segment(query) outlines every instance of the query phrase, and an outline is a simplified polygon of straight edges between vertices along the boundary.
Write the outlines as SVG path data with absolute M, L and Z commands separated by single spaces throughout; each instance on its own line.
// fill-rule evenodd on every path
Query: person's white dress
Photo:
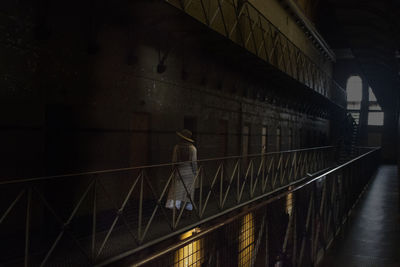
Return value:
M 174 147 L 172 160 L 174 163 L 178 163 L 176 173 L 172 179 L 169 189 L 166 207 L 172 209 L 174 206 L 178 209 L 187 201 L 185 208 L 192 211 L 192 204 L 190 199 L 194 200 L 194 181 L 197 170 L 197 150 L 193 144 L 189 142 L 183 140 Z M 190 197 L 191 198 L 187 197 L 189 192 Z

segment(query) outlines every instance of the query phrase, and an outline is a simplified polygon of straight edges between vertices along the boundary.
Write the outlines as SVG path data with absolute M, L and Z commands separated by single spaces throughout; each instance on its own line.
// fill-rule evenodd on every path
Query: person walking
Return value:
M 180 140 L 177 145 L 174 146 L 172 158 L 172 163 L 177 163 L 176 167 L 176 171 L 169 189 L 168 196 L 165 207 L 173 210 L 174 206 L 179 210 L 183 204 L 187 203 L 185 207 L 187 210 L 192 210 L 193 206 L 191 202 L 194 198 L 194 190 L 195 188 L 194 181 L 197 171 L 197 148 L 193 145 L 194 141 L 192 138 L 192 132 L 184 128 L 182 131 L 176 133 Z

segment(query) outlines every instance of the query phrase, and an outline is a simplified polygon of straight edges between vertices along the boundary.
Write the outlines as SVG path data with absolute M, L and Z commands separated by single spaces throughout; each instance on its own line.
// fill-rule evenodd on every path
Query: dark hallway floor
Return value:
M 343 267 L 389 267 L 400 266 L 400 226 L 399 203 L 399 179 L 397 175 L 397 167 L 394 165 L 383 165 L 378 170 L 369 187 L 357 205 L 343 234 L 339 236 L 333 246 L 328 252 L 324 260 L 320 266 L 334 267 L 338 266 Z

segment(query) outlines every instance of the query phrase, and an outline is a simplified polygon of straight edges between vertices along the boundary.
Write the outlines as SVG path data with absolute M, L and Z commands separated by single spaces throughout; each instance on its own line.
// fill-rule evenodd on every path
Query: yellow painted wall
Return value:
M 297 4 L 303 11 L 306 16 L 307 16 L 309 20 L 314 21 L 315 17 L 315 7 L 319 0 L 294 0 Z

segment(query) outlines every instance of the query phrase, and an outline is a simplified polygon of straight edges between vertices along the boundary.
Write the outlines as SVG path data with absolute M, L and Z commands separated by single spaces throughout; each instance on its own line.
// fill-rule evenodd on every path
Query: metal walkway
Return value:
M 350 223 L 344 232 L 343 237 L 336 242 L 321 265 L 329 267 L 339 266 L 346 267 L 374 266 L 378 267 L 382 266 L 389 267 L 400 266 L 400 231 L 399 198 L 399 180 L 397 172 L 397 167 L 393 165 L 386 165 L 380 167 L 366 192 L 364 194 L 350 218 Z
M 317 266 L 342 230 L 346 225 L 350 215 L 379 165 L 379 149 L 373 149 L 336 167 L 305 180 L 294 183 L 283 190 L 260 201 L 216 221 L 209 225 L 202 225 L 187 232 L 179 237 L 179 241 L 175 241 L 148 251 L 147 255 L 132 255 L 120 261 L 120 267 L 131 266 L 169 266 L 173 267 L 190 266 L 284 266 L 292 267 L 299 266 Z
M 343 105 L 346 98 L 346 93 L 321 66 L 327 58 L 331 58 L 333 54 L 328 47 L 321 45 L 318 50 L 320 62 L 315 62 L 298 47 L 274 25 L 255 7 L 248 1 L 224 0 L 164 0 L 167 2 L 233 42 L 242 47 L 252 54 L 278 69 L 289 76 L 321 95 L 329 99 L 339 105 Z M 315 39 L 309 42 L 310 47 L 320 43 Z
M 184 209 L 165 209 L 165 203 L 171 184 L 183 182 L 179 169 L 180 163 L 138 167 L 21 180 L 0 181 L 0 249 L 3 253 L 0 257 L 0 263 L 9 263 L 9 266 L 35 265 L 46 266 L 67 262 L 74 266 L 85 266 L 103 262 L 110 258 L 140 250 L 181 233 L 274 192 L 304 178 L 308 174 L 322 171 L 334 165 L 333 157 L 335 151 L 332 146 L 299 150 L 285 151 L 256 155 L 211 159 L 197 161 L 198 170 L 194 180 L 196 187 L 193 195 L 183 181 L 185 193 L 190 196 L 194 209 L 190 217 L 185 216 Z
M 303 190 L 305 199 L 298 208 L 301 214 L 310 214 L 303 220 L 310 221 L 312 217 L 310 205 L 314 209 L 332 204 L 325 199 L 334 200 L 334 195 L 326 198 L 324 192 L 339 190 L 336 195 L 341 197 L 337 203 L 342 203 L 342 214 L 357 196 L 363 186 L 363 182 L 374 167 L 378 153 L 376 149 L 360 149 L 359 157 L 338 167 L 335 161 L 336 150 L 332 147 L 315 148 L 268 153 L 264 154 L 203 160 L 197 161 L 198 170 L 194 179 L 195 191 L 185 185 L 179 170 L 180 163 L 138 167 L 22 180 L 0 181 L 0 265 L 9 266 L 88 266 L 109 264 L 157 244 L 174 238 L 200 225 L 204 226 L 212 220 L 239 210 L 278 194 L 283 194 L 279 199 L 290 194 L 290 190 L 298 190 L 316 176 L 330 176 L 335 184 L 327 183 L 315 192 L 315 197 L 308 195 L 307 190 Z M 185 193 L 190 196 L 193 207 L 192 216 L 185 216 L 186 211 L 182 209 L 165 209 L 166 200 L 171 184 L 182 182 Z M 310 261 L 306 255 L 313 255 L 311 262 L 315 261 L 321 236 L 317 234 L 312 245 L 307 242 L 301 245 L 299 265 Z M 286 216 L 287 231 L 280 230 L 280 237 L 295 236 L 291 221 Z M 339 224 L 341 217 L 335 207 L 326 227 Z M 314 229 L 307 223 L 306 232 L 319 233 L 319 228 Z M 292 244 L 284 241 L 285 253 L 289 253 L 286 248 Z M 256 227 L 261 225 L 265 214 L 257 217 L 261 224 Z M 317 217 L 329 216 L 327 211 Z M 331 239 L 326 233 L 326 244 Z M 328 186 L 333 186 L 332 190 L 326 191 Z M 297 224 L 306 225 L 305 221 Z

